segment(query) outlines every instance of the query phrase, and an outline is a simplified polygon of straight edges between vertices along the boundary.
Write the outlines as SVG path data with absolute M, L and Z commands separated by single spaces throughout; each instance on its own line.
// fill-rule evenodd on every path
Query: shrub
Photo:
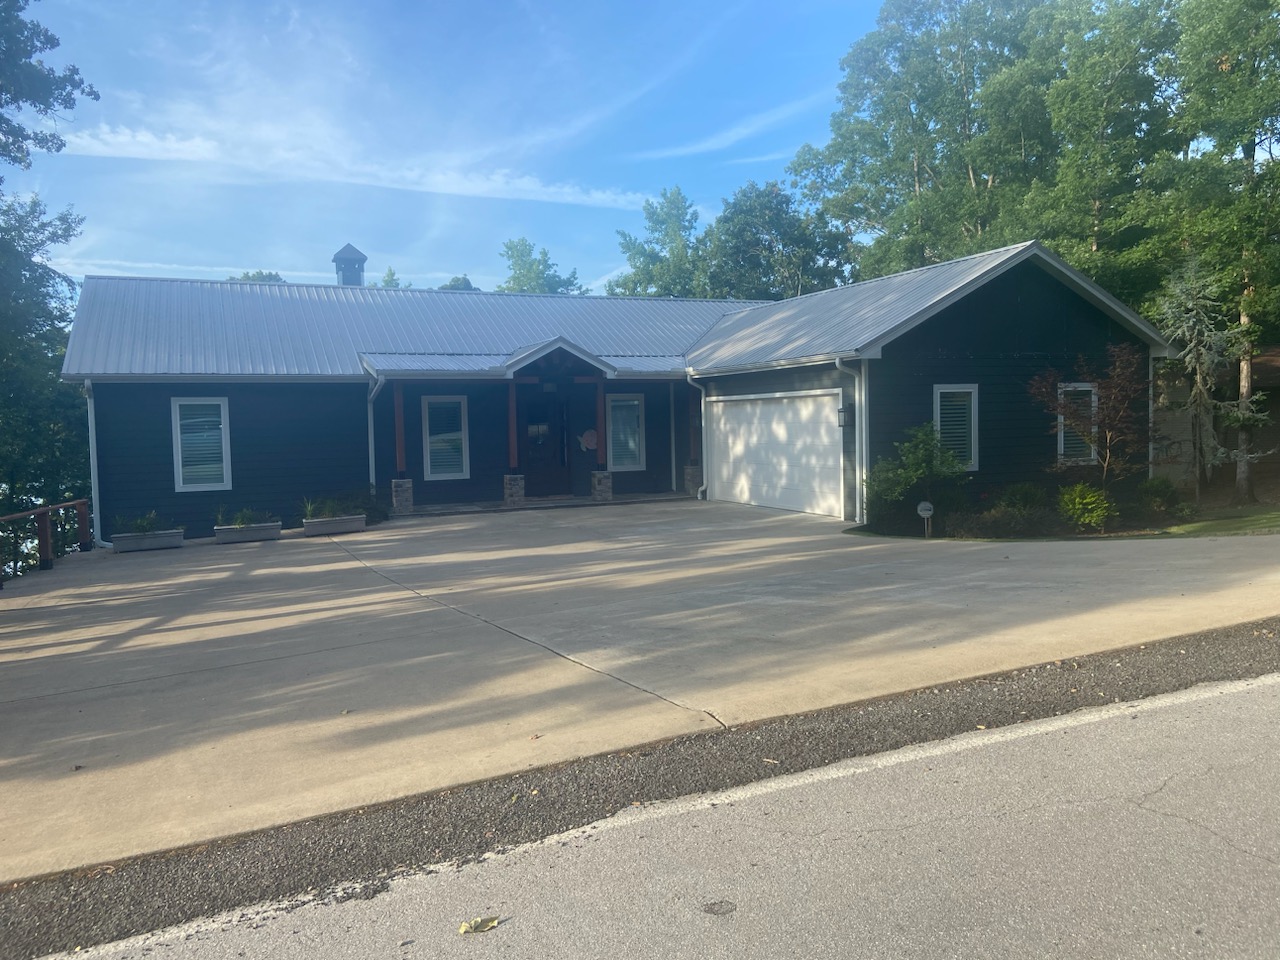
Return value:
M 1117 512 L 1113 503 L 1102 490 L 1087 483 L 1077 483 L 1060 490 L 1058 500 L 1058 509 L 1063 519 L 1082 531 L 1093 530 L 1104 533 L 1108 520 L 1115 516 Z
M 1031 482 L 1024 482 L 1011 485 L 1004 489 L 998 499 L 997 504 L 1001 506 L 1023 510 L 1048 510 L 1050 505 L 1050 499 L 1048 490 L 1039 484 Z
M 1056 532 L 1058 527 L 1058 517 L 1049 506 L 1030 506 L 998 502 L 995 506 L 983 512 L 957 515 L 951 522 L 949 530 L 952 535 L 959 538 L 998 539 L 1048 536 Z
M 1164 477 L 1154 477 L 1138 483 L 1137 490 L 1138 502 L 1144 513 L 1157 517 L 1171 516 L 1181 501 L 1178 490 L 1172 481 Z
M 922 528 L 914 507 L 918 500 L 929 500 L 935 504 L 935 523 L 960 503 L 960 488 L 967 479 L 965 467 L 953 452 L 943 447 L 932 422 L 907 430 L 907 439 L 894 444 L 898 455 L 891 459 L 880 458 L 868 473 L 866 488 L 866 505 L 869 526 L 881 531 L 917 532 Z

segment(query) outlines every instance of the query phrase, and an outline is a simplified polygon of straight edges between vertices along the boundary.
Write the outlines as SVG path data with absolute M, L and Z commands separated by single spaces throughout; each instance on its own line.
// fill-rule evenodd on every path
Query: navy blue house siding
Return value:
M 367 491 L 368 483 L 366 384 L 176 383 L 95 383 L 93 387 L 97 436 L 100 536 L 108 540 L 120 524 L 155 510 L 161 523 L 185 526 L 188 537 L 210 536 L 218 508 L 266 510 L 294 526 L 300 521 L 303 499 Z M 176 492 L 174 483 L 171 401 L 175 397 L 227 397 L 231 453 L 231 490 Z
M 1035 376 L 1052 367 L 1073 381 L 1078 357 L 1100 372 L 1106 371 L 1108 344 L 1129 343 L 1147 353 L 1145 344 L 1091 304 L 1031 264 L 1021 264 L 885 346 L 881 358 L 868 362 L 870 463 L 896 455 L 893 444 L 904 439 L 907 429 L 933 421 L 933 385 L 938 384 L 978 384 L 978 470 L 971 475 L 970 490 L 977 492 L 1015 482 L 1045 480 L 1058 455 L 1053 417 L 1029 397 L 1028 384 Z

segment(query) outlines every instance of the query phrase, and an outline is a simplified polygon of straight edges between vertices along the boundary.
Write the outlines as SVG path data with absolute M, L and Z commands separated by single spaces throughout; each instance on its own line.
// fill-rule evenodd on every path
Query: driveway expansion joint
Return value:
M 336 543 L 350 558 L 375 575 L 414 596 L 493 628 L 513 638 L 535 646 L 557 657 L 601 676 L 615 681 L 685 711 L 706 715 L 723 730 L 728 730 L 727 726 L 709 711 L 696 708 L 668 698 L 648 688 L 585 662 L 479 614 L 451 603 L 437 596 L 424 592 L 397 580 L 355 554 L 343 544 Z

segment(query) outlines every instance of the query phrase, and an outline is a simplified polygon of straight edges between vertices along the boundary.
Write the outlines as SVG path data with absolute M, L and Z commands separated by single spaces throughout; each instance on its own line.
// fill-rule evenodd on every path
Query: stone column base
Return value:
M 525 479 L 524 475 L 509 474 L 504 476 L 503 497 L 503 507 L 517 507 L 523 505 L 525 501 Z
M 390 513 L 394 516 L 404 516 L 412 513 L 414 508 L 413 491 L 413 479 L 393 479 L 391 482 L 392 500 Z
M 689 465 L 684 467 L 684 489 L 687 495 L 695 498 L 703 482 L 703 473 L 701 465 Z
M 613 497 L 613 489 L 612 474 L 607 471 L 592 471 L 591 476 L 591 497 L 593 501 L 611 501 Z

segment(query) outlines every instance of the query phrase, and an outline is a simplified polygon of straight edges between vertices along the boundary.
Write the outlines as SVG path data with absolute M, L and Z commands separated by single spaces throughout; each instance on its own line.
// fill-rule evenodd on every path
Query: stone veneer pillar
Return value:
M 592 471 L 591 476 L 591 497 L 593 501 L 612 501 L 613 495 L 612 472 L 604 471 Z
M 525 479 L 524 475 L 509 474 L 504 476 L 503 497 L 503 507 L 517 507 L 523 505 L 525 501 Z
M 413 491 L 413 479 L 392 479 L 391 484 L 392 499 L 391 512 L 392 516 L 404 516 L 412 513 L 414 508 Z

